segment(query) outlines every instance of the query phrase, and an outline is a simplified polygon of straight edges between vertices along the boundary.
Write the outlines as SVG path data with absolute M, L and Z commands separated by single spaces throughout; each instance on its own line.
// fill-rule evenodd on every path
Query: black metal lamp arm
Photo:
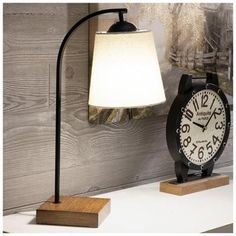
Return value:
M 56 130 L 55 151 L 55 196 L 54 203 L 59 203 L 60 201 L 60 147 L 61 127 L 61 75 L 61 67 L 62 59 L 65 47 L 68 40 L 74 31 L 83 23 L 91 18 L 102 14 L 111 13 L 118 13 L 120 22 L 123 22 L 123 14 L 128 12 L 126 8 L 116 8 L 114 9 L 107 9 L 98 11 L 88 15 L 78 21 L 68 32 L 64 38 L 60 46 L 59 51 L 57 58 L 56 77 Z

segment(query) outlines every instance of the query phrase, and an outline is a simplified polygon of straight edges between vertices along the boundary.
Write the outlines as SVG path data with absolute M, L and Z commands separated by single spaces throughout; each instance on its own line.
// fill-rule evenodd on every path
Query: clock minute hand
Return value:
M 204 125 L 204 130 L 205 130 L 211 119 L 215 112 L 216 108 L 215 108 L 207 122 L 205 126 Z
M 194 125 L 201 127 L 199 128 L 204 128 L 204 125 L 198 124 L 200 123 L 193 122 L 193 124 L 196 124 Z

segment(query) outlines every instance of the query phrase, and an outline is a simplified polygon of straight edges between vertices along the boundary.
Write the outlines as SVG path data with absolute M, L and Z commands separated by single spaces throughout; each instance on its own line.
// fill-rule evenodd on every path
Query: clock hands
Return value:
M 203 129 L 204 127 L 205 126 L 198 123 L 194 122 L 192 123 L 195 124 L 197 126 L 198 126 Z
M 209 123 L 211 119 L 215 112 L 216 108 L 215 108 L 207 122 L 205 126 L 195 122 L 192 122 L 192 123 L 201 128 L 202 128 L 203 133 L 206 129 L 207 127 L 207 126 Z

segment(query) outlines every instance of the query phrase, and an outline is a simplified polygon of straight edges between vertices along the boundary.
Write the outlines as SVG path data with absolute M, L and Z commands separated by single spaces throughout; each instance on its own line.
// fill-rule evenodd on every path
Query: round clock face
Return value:
M 219 149 L 222 144 L 225 133 L 226 127 L 226 113 L 225 109 L 224 104 L 219 95 L 214 91 L 210 89 L 203 89 L 193 95 L 185 107 L 186 108 L 182 108 L 182 115 L 180 123 L 179 131 L 180 145 L 182 151 L 188 160 L 194 164 L 198 165 L 202 165 L 212 159 Z

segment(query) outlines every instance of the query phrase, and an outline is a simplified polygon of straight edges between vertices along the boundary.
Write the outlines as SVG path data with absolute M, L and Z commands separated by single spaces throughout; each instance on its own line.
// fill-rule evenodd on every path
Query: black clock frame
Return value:
M 192 76 L 184 74 L 181 78 L 178 94 L 172 104 L 168 115 L 166 129 L 166 133 L 167 145 L 170 153 L 175 162 L 175 170 L 177 178 L 177 182 L 187 182 L 187 174 L 189 169 L 198 170 L 202 170 L 202 176 L 210 176 L 214 167 L 214 163 L 218 160 L 224 149 L 228 139 L 230 128 L 230 108 L 226 97 L 223 92 L 218 86 L 218 82 L 217 75 L 215 75 L 207 72 L 206 83 L 202 83 L 194 86 L 192 86 L 192 79 L 203 79 L 202 77 L 196 78 L 192 78 Z M 226 126 L 225 133 L 223 138 L 222 143 L 215 155 L 211 159 L 205 163 L 201 165 L 197 165 L 191 162 L 184 154 L 181 148 L 180 139 L 180 134 L 179 132 L 180 124 L 183 112 L 187 104 L 194 94 L 200 91 L 206 89 L 210 89 L 217 93 L 221 99 L 224 105 L 226 118 Z

